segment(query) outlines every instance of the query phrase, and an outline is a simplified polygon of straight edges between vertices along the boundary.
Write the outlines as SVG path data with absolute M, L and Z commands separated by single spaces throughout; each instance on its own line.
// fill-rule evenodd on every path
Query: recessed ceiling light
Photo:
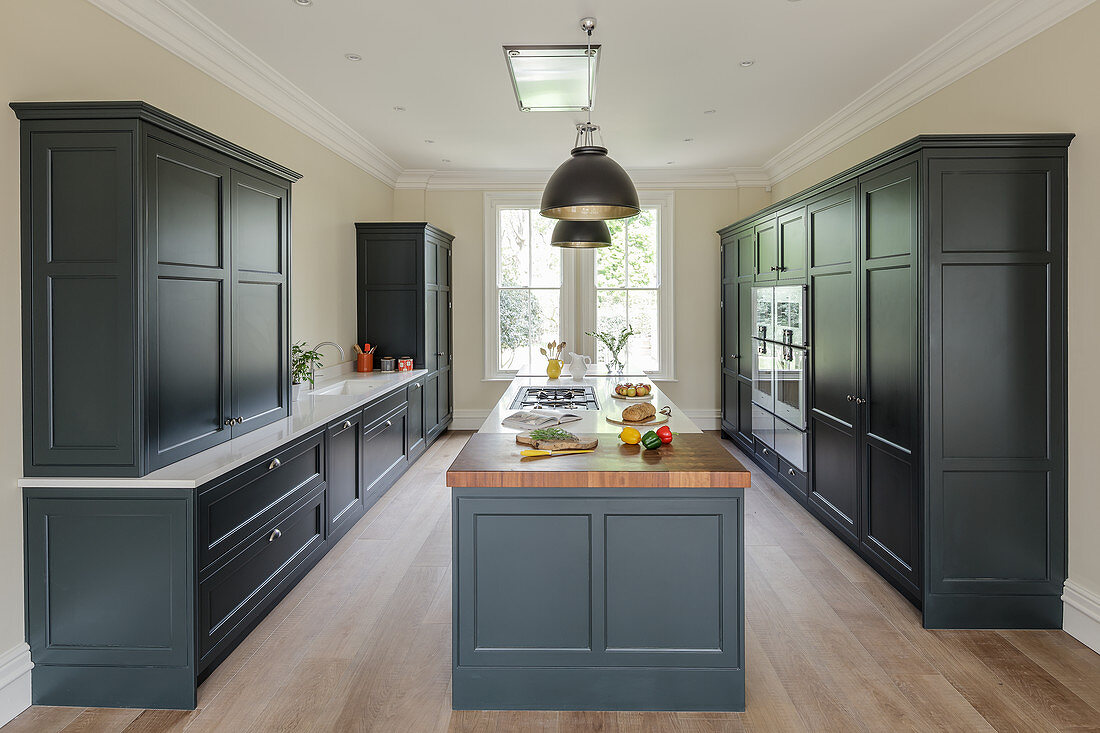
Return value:
M 451 163 L 451 160 L 449 159 L 443 158 L 445 159 L 441 159 L 441 162 L 444 163 Z
M 747 68 L 753 66 L 754 62 L 754 60 L 748 59 L 740 61 L 740 66 L 743 67 Z
M 425 139 L 424 142 L 428 144 L 433 144 L 435 141 L 432 139 Z
M 300 6 L 307 7 L 313 5 L 313 0 L 295 0 L 296 4 Z
M 393 110 L 397 112 L 402 112 L 406 111 L 406 106 L 397 105 L 393 107 Z
M 668 161 L 667 160 L 666 165 L 673 165 L 675 161 Z
M 693 142 L 694 140 L 694 138 L 690 137 L 683 139 L 683 142 Z
M 362 56 L 358 54 L 352 53 L 345 54 L 345 58 L 350 61 L 357 62 L 362 60 Z
M 706 109 L 708 110 L 704 110 L 703 114 L 707 115 L 714 114 L 718 111 L 715 109 Z

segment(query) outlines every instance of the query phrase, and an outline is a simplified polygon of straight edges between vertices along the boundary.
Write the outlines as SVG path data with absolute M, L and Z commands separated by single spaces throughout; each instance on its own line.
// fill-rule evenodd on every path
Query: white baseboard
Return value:
M 0 726 L 4 725 L 25 710 L 31 705 L 31 671 L 33 667 L 29 646 L 25 643 L 21 643 L 0 655 Z
M 1064 592 L 1062 598 L 1064 605 L 1063 629 L 1068 633 L 1096 652 L 1100 653 L 1100 595 L 1086 589 L 1072 580 L 1067 580 L 1064 585 Z
M 490 410 L 467 409 L 461 410 L 456 408 L 453 412 L 453 420 L 450 428 L 453 430 L 478 430 L 490 413 Z
M 684 410 L 684 413 L 702 430 L 718 430 L 721 426 L 721 411 L 717 409 L 712 409 L 708 410 Z

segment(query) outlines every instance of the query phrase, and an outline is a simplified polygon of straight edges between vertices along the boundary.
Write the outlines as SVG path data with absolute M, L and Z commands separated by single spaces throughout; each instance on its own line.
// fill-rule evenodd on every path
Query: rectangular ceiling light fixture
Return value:
M 587 108 L 589 99 L 589 65 L 585 45 L 533 46 L 503 46 L 520 111 L 582 111 Z M 592 45 L 591 84 L 594 100 L 596 78 L 600 56 L 600 45 Z

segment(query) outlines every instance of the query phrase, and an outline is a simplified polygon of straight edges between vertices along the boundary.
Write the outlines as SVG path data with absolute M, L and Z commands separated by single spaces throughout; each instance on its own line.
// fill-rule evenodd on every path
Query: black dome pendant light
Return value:
M 640 205 L 637 191 L 629 176 L 621 166 L 607 156 L 607 148 L 594 144 L 593 135 L 600 127 L 591 123 L 591 110 L 593 103 L 591 69 L 591 34 L 596 25 L 595 18 L 588 17 L 581 20 L 581 28 L 588 35 L 588 121 L 577 125 L 577 137 L 569 159 L 552 174 L 543 192 L 540 213 L 547 218 L 575 221 L 597 221 L 627 218 L 640 212 Z
M 559 220 L 552 231 L 551 246 L 580 249 L 607 247 L 611 245 L 611 235 L 607 224 L 603 221 Z

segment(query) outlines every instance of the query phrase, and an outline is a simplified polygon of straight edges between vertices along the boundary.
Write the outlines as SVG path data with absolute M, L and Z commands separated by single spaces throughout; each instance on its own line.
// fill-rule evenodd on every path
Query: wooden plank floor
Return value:
M 1060 631 L 951 632 L 922 630 L 918 612 L 762 473 L 755 471 L 746 499 L 747 713 L 452 712 L 450 708 L 450 500 L 443 474 L 470 434 L 446 434 L 278 606 L 199 689 L 199 710 L 185 712 L 33 707 L 3 728 L 4 733 L 215 731 L 617 731 L 623 733 L 761 731 L 1100 731 L 1100 656 Z

